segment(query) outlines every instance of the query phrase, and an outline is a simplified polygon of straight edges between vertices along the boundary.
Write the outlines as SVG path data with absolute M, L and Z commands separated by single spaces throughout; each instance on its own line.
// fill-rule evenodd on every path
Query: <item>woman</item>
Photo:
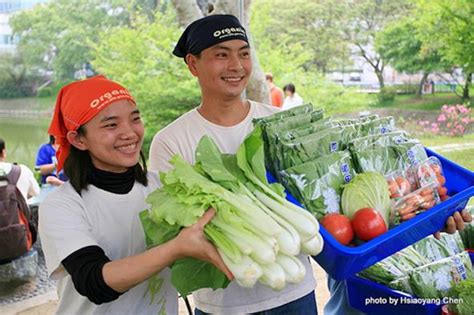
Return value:
M 40 207 L 40 235 L 48 269 L 53 278 L 57 278 L 60 301 L 57 313 L 65 314 L 177 314 L 177 294 L 169 282 L 169 271 L 165 268 L 179 258 L 192 257 L 212 262 L 230 278 L 231 274 L 222 261 L 216 250 L 207 240 L 203 233 L 204 226 L 212 219 L 214 212 L 210 210 L 194 225 L 182 230 L 176 238 L 160 246 L 145 251 L 144 234 L 137 213 L 147 208 L 145 197 L 159 185 L 157 174 L 147 172 L 141 149 L 144 129 L 135 101 L 125 88 L 101 76 L 66 85 L 59 93 L 49 133 L 55 136 L 58 143 L 58 170 L 63 169 L 70 180 L 49 195 Z M 157 273 L 163 281 L 157 296 L 151 297 L 146 280 Z M 141 156 L 142 165 L 138 162 Z

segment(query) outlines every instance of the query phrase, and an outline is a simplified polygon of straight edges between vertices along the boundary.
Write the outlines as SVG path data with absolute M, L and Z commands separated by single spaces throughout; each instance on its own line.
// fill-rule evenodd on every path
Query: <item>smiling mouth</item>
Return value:
M 136 150 L 138 146 L 138 142 L 137 142 L 130 144 L 121 146 L 117 146 L 116 149 L 121 152 L 124 153 L 134 153 Z
M 234 83 L 242 81 L 244 78 L 244 76 L 240 76 L 236 77 L 223 77 L 222 79 L 227 82 Z

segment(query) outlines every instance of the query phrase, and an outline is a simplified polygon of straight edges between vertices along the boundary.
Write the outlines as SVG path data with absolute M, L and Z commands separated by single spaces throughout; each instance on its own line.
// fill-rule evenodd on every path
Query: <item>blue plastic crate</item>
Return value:
M 406 222 L 405 222 L 374 239 L 361 245 L 354 247 L 344 246 L 337 241 L 321 226 L 320 232 L 325 242 L 322 252 L 314 258 L 330 276 L 337 280 L 342 280 L 347 278 L 404 248 L 443 228 L 448 217 L 456 211 L 462 210 L 466 205 L 470 197 L 474 195 L 474 173 L 452 162 L 430 150 L 426 149 L 428 155 L 438 157 L 442 164 L 444 174 L 446 178 L 446 187 L 451 198 L 439 204 L 427 211 Z M 287 199 L 295 203 L 299 204 L 289 193 Z
M 400 314 L 439 315 L 441 311 L 442 304 L 433 303 L 421 304 L 410 303 L 415 297 L 409 294 L 391 289 L 385 286 L 356 276 L 352 276 L 346 280 L 347 284 L 347 292 L 350 305 L 357 310 L 370 314 L 396 315 Z M 474 265 L 474 253 L 470 253 L 471 260 Z

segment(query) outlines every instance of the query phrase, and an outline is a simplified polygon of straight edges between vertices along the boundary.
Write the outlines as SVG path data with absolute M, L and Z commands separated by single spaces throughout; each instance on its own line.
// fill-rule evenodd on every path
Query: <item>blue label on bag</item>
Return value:
M 336 142 L 331 142 L 330 145 L 330 152 L 334 152 L 338 150 L 338 143 Z
M 344 180 L 346 184 L 347 183 L 351 181 L 352 177 L 350 174 L 348 174 L 344 176 Z

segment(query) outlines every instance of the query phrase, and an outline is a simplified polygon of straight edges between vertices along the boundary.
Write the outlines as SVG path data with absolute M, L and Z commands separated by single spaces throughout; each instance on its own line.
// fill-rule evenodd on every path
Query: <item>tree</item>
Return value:
M 416 95 L 421 96 L 423 86 L 429 74 L 435 71 L 447 69 L 442 63 L 441 58 L 437 51 L 429 48 L 424 48 L 421 41 L 416 26 L 413 14 L 408 16 L 390 24 L 382 31 L 376 35 L 376 50 L 384 60 L 389 60 L 391 65 L 399 71 L 413 74 L 421 72 L 423 74 L 418 87 Z
M 31 68 L 25 63 L 22 55 L 17 52 L 5 52 L 0 55 L 0 97 L 17 97 L 34 95 L 38 86 L 42 80 L 42 76 L 39 74 L 38 69 Z
M 305 69 L 324 73 L 328 70 L 335 67 L 343 61 L 347 62 L 347 44 L 339 39 L 344 6 L 337 0 L 322 0 L 316 1 L 296 0 L 289 2 L 285 0 L 275 0 L 271 2 L 264 0 L 255 0 L 252 5 L 252 20 L 251 24 L 252 34 L 257 38 L 259 47 L 263 41 L 275 49 L 282 47 L 289 51 L 296 49 L 299 44 L 305 53 L 311 56 L 303 65 Z M 285 62 L 289 62 L 293 55 L 284 58 Z
M 375 47 L 375 37 L 378 32 L 383 30 L 385 26 L 399 18 L 408 12 L 410 5 L 409 0 L 356 0 L 358 1 L 344 0 L 345 7 L 343 12 L 347 13 L 341 16 L 343 28 L 342 31 L 342 39 L 348 42 L 352 45 L 354 54 L 360 57 L 368 63 L 373 69 L 377 77 L 381 89 L 384 89 L 384 82 L 383 73 L 386 62 L 381 55 L 374 51 Z
M 134 3 L 123 0 L 59 0 L 36 6 L 34 9 L 22 11 L 12 17 L 10 22 L 12 26 L 14 33 L 20 37 L 18 49 L 24 56 L 26 63 L 41 67 L 46 70 L 52 70 L 56 79 L 63 80 L 73 78 L 74 72 L 90 61 L 90 44 L 97 42 L 99 32 L 118 25 L 126 25 L 129 21 L 129 12 L 127 8 L 133 7 Z
M 462 99 L 466 101 L 470 99 L 469 92 L 469 88 L 472 83 L 472 75 L 474 71 L 474 2 L 470 0 L 418 0 L 418 7 L 417 18 L 423 41 L 423 46 L 427 48 L 438 49 L 442 57 L 446 62 L 462 68 L 464 76 L 464 85 L 462 88 Z

